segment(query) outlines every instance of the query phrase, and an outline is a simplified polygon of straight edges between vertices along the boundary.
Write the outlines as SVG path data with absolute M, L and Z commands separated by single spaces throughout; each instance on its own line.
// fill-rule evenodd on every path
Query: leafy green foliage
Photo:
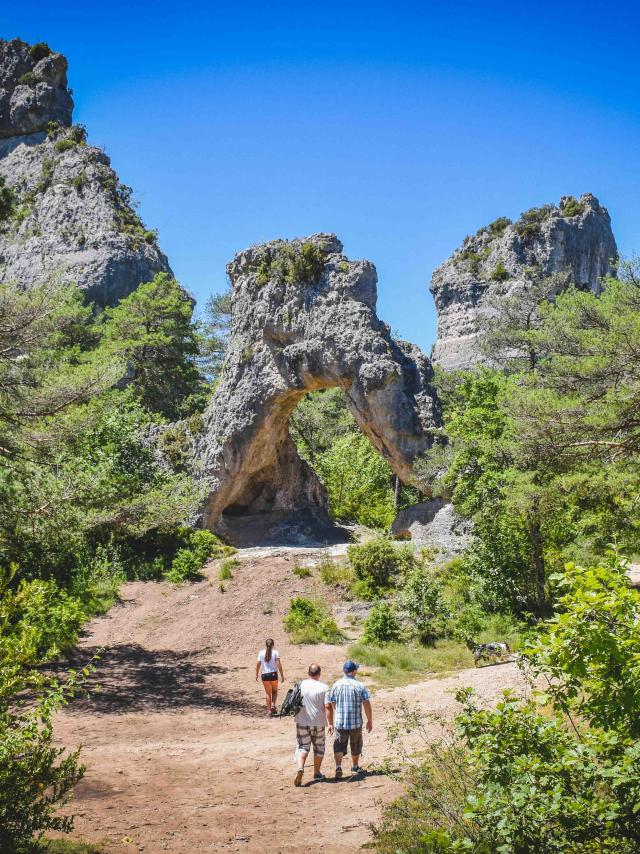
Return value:
M 54 150 L 58 153 L 63 153 L 72 149 L 78 144 L 76 140 L 70 137 L 64 137 L 66 138 L 57 139 L 54 144 Z
M 368 643 L 384 643 L 398 640 L 400 635 L 400 624 L 396 615 L 395 607 L 386 602 L 380 602 L 374 605 L 366 619 L 364 625 L 363 640 Z
M 540 234 L 542 223 L 547 220 L 554 209 L 553 205 L 545 205 L 538 208 L 532 208 L 522 213 L 520 219 L 516 222 L 514 227 L 519 236 L 525 239 L 536 237 Z
M 494 710 L 478 706 L 469 690 L 458 692 L 463 711 L 456 717 L 456 731 L 435 744 L 420 713 L 405 706 L 391 735 L 394 748 L 410 765 L 407 794 L 388 810 L 377 835 L 377 849 L 383 852 L 463 851 L 492 852 L 532 851 L 541 852 L 636 852 L 640 843 L 637 815 L 640 792 L 640 746 L 637 710 L 640 651 L 640 599 L 629 587 L 625 562 L 612 555 L 608 561 L 587 569 L 569 565 L 556 581 L 559 585 L 558 614 L 545 625 L 524 654 L 534 673 L 546 679 L 548 690 L 524 701 L 507 692 Z M 419 733 L 428 755 L 413 758 L 404 751 L 402 732 Z
M 584 210 L 584 205 L 572 196 L 567 196 L 561 207 L 562 214 L 566 217 L 573 217 L 581 214 Z
M 230 329 L 232 304 L 232 290 L 210 295 L 205 303 L 203 315 L 197 326 L 199 346 L 198 366 L 208 382 L 212 383 L 216 380 L 220 372 L 226 351 Z
M 314 458 L 314 465 L 328 490 L 331 513 L 337 520 L 356 521 L 363 525 L 388 530 L 396 514 L 391 487 L 392 472 L 387 464 L 362 434 L 350 432 L 337 439 L 328 450 L 320 453 Z
M 383 537 L 379 537 L 361 544 L 350 545 L 347 550 L 348 559 L 360 584 L 357 592 L 370 598 L 386 591 L 393 585 L 396 578 L 402 570 L 410 565 L 412 560 L 412 553 L 409 547 L 397 547 L 389 540 Z
M 283 620 L 284 627 L 291 636 L 292 643 L 305 644 L 325 643 L 334 644 L 340 643 L 343 637 L 336 623 L 327 610 L 324 604 L 304 597 L 296 597 L 291 599 L 289 609 Z
M 310 577 L 312 573 L 310 568 L 307 566 L 297 565 L 292 569 L 293 574 L 300 578 L 305 578 Z
M 499 261 L 494 268 L 491 273 L 490 277 L 493 281 L 502 282 L 508 279 L 510 274 L 502 261 Z
M 267 255 L 259 263 L 257 274 L 257 281 L 259 285 L 265 285 L 272 280 L 290 285 L 301 284 L 314 284 L 318 282 L 324 270 L 326 253 L 323 248 L 310 242 L 304 242 L 300 244 L 284 244 L 274 251 L 267 250 Z
M 406 575 L 400 597 L 401 606 L 408 616 L 419 639 L 423 643 L 433 643 L 437 638 L 445 635 L 450 613 L 443 598 L 441 586 L 433 576 L 426 564 L 420 563 L 411 568 Z
M 38 62 L 42 59 L 52 54 L 52 52 L 47 43 L 43 42 L 39 42 L 32 45 L 29 50 L 29 55 L 34 62 Z
M 107 323 L 106 338 L 113 352 L 129 364 L 131 385 L 134 396 L 149 410 L 173 419 L 181 415 L 189 397 L 197 392 L 202 382 L 196 363 L 198 348 L 196 331 L 191 321 L 193 303 L 177 282 L 165 273 L 160 273 L 150 282 L 141 285 L 114 308 L 105 312 Z
M 240 561 L 236 559 L 226 559 L 222 561 L 219 572 L 219 578 L 221 582 L 227 580 L 233 579 L 233 571 L 236 567 L 240 565 Z

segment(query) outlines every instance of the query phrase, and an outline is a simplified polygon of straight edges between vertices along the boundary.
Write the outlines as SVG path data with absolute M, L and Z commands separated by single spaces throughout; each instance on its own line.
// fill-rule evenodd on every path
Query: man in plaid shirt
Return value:
M 367 720 L 366 729 L 370 734 L 373 726 L 371 705 L 368 691 L 364 685 L 356 680 L 356 672 L 359 666 L 353 661 L 348 659 L 343 666 L 344 676 L 333 684 L 327 699 L 331 705 L 327 707 L 329 730 L 329 736 L 335 733 L 334 742 L 334 756 L 336 764 L 335 778 L 339 780 L 342 776 L 342 759 L 349 746 L 352 760 L 352 773 L 356 774 L 362 771 L 359 765 L 359 759 L 362 752 L 363 739 L 362 734 L 362 709 L 364 709 Z

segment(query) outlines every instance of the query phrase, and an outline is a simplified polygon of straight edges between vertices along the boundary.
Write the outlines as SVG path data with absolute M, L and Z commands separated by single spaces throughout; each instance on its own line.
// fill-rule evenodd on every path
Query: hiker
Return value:
M 327 724 L 326 708 L 330 708 L 328 697 L 329 686 L 320 680 L 321 672 L 321 666 L 313 662 L 308 669 L 308 678 L 301 681 L 300 686 L 302 705 L 295 717 L 296 729 L 296 755 L 298 767 L 294 780 L 294 785 L 298 787 L 302 784 L 305 764 L 312 744 L 314 757 L 314 780 L 322 780 L 326 778 L 320 771 L 325 751 L 325 728 Z
M 333 747 L 336 767 L 335 774 L 336 779 L 342 778 L 342 758 L 350 747 L 353 775 L 364 771 L 359 765 L 363 742 L 362 733 L 362 709 L 364 708 L 367 720 L 366 729 L 369 734 L 373 727 L 372 710 L 368 692 L 365 686 L 356 680 L 356 675 L 359 665 L 350 659 L 343 664 L 344 676 L 333 684 L 330 690 L 328 699 L 330 704 L 327 709 L 329 735 L 335 734 Z
M 265 648 L 259 652 L 256 667 L 256 682 L 261 678 L 266 696 L 266 701 L 267 715 L 274 717 L 277 715 L 277 710 L 276 705 L 278 690 L 278 671 L 283 684 L 284 682 L 284 675 L 281 660 L 278 651 L 274 649 L 274 640 L 268 637 L 265 641 Z

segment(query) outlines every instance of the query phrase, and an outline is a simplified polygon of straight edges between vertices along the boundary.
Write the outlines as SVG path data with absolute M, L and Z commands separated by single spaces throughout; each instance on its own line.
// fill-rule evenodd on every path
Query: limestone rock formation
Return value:
M 477 345 L 483 321 L 490 309 L 490 303 L 502 295 L 516 295 L 522 286 L 527 268 L 536 268 L 544 274 L 566 273 L 568 279 L 580 287 L 599 293 L 601 278 L 610 272 L 610 262 L 618 255 L 608 212 L 592 194 L 585 194 L 578 200 L 572 197 L 563 197 L 558 206 L 549 205 L 526 212 L 516 224 L 503 217 L 466 239 L 461 247 L 434 272 L 430 286 L 438 314 L 438 335 L 432 354 L 433 362 L 447 369 L 463 369 L 472 367 L 481 360 Z
M 67 86 L 67 60 L 60 54 L 51 52 L 46 45 L 30 45 L 18 39 L 8 41 L 0 40 L 0 139 L 20 135 L 32 134 L 46 130 L 48 122 L 56 121 L 63 126 L 71 125 L 73 101 Z
M 449 558 L 460 552 L 468 545 L 472 527 L 470 522 L 457 516 L 452 504 L 440 498 L 434 498 L 400 511 L 393 523 L 391 531 L 392 535 L 399 539 L 409 539 L 417 545 L 431 547 L 438 551 L 440 560 Z
M 26 288 L 55 275 L 76 283 L 87 292 L 87 298 L 101 305 L 113 304 L 162 271 L 171 272 L 166 257 L 157 246 L 157 233 L 145 229 L 136 212 L 130 189 L 120 184 L 107 156 L 100 150 L 87 144 L 82 126 L 70 126 L 73 103 L 66 84 L 66 60 L 60 54 L 50 53 L 38 59 L 46 48 L 16 41 L 0 41 L 0 179 L 12 190 L 13 204 L 8 216 L 0 217 L 0 281 L 17 281 Z
M 233 539 L 234 519 L 268 513 L 273 517 L 310 514 L 326 520 L 327 501 L 324 488 L 308 465 L 299 457 L 288 430 L 288 419 L 300 398 L 308 391 L 341 386 L 358 425 L 403 481 L 412 481 L 414 459 L 430 447 L 441 418 L 431 385 L 432 369 L 429 361 L 415 346 L 393 339 L 388 326 L 376 318 L 377 278 L 374 266 L 369 261 L 349 261 L 342 253 L 342 244 L 334 235 L 318 234 L 303 240 L 275 241 L 240 252 L 226 268 L 233 287 L 232 331 L 220 384 L 205 417 L 205 429 L 197 450 L 201 474 L 209 494 L 203 510 L 203 524 Z

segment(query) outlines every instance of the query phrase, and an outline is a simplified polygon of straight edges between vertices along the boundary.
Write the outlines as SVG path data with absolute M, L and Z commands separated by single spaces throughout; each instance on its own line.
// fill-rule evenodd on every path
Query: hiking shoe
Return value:
M 325 780 L 326 778 L 326 776 L 324 774 L 320 773 L 314 773 L 314 780 Z
M 352 766 L 351 771 L 352 774 L 359 774 L 364 773 L 365 768 L 364 770 L 361 766 Z
M 276 706 L 272 707 L 270 714 L 272 717 L 276 717 L 278 713 L 276 707 L 274 707 Z
M 303 769 L 299 769 L 296 774 L 294 780 L 294 786 L 296 787 L 300 787 L 302 783 L 303 775 L 304 772 Z
M 343 772 L 341 767 L 337 767 L 335 771 L 335 778 L 337 779 L 341 779 L 343 775 Z

